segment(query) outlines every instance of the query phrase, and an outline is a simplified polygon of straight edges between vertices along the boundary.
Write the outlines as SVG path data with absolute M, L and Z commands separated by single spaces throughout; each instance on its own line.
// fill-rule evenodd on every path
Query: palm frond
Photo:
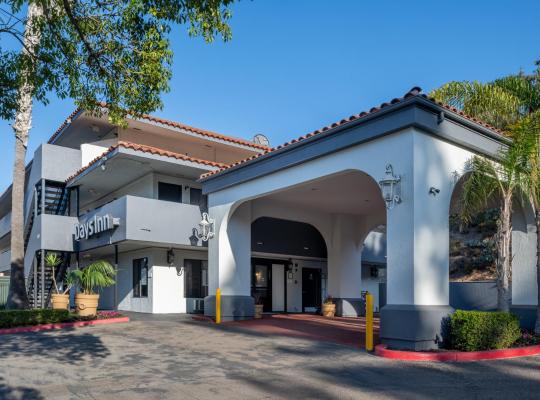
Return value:
M 47 252 L 44 259 L 45 264 L 50 267 L 55 268 L 60 264 L 61 264 L 62 260 L 58 253 L 54 252 Z
M 521 115 L 525 116 L 536 110 L 540 109 L 540 88 L 538 82 L 533 75 L 517 74 L 519 75 L 511 75 L 493 81 L 493 85 L 497 86 L 509 93 L 510 93 L 520 101 L 519 111 Z
M 513 126 L 511 131 L 513 140 L 510 152 L 513 159 L 515 172 L 515 184 L 517 191 L 524 193 L 531 201 L 537 210 L 540 206 L 540 162 L 539 158 L 540 152 L 540 110 L 538 110 L 528 116 L 523 118 Z
M 76 270 L 72 271 L 73 275 L 72 276 L 73 281 L 80 285 L 84 293 L 88 294 L 92 294 L 96 288 L 102 288 L 111 286 L 115 284 L 115 280 L 114 278 L 116 274 L 115 268 L 107 260 L 98 260 L 80 270 Z
M 475 156 L 468 162 L 467 169 L 467 175 L 460 200 L 460 216 L 464 223 L 469 223 L 474 216 L 487 207 L 489 201 L 498 196 L 502 196 L 504 189 L 504 185 L 501 180 L 500 173 L 497 163 L 482 157 Z
M 502 82 L 500 85 L 493 83 L 482 83 L 475 81 L 450 82 L 431 92 L 431 96 L 440 101 L 457 108 L 467 114 L 480 119 L 500 129 L 505 130 L 519 119 L 521 115 L 522 104 L 519 98 L 510 91 L 505 89 Z

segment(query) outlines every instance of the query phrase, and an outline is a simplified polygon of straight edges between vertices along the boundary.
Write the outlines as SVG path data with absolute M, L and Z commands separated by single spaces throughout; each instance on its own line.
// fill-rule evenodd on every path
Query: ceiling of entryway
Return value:
M 357 171 L 350 171 L 325 177 L 264 197 L 264 201 L 270 201 L 293 207 L 299 207 L 327 213 L 339 213 L 357 215 L 367 215 L 385 213 L 385 207 L 378 184 L 367 174 Z

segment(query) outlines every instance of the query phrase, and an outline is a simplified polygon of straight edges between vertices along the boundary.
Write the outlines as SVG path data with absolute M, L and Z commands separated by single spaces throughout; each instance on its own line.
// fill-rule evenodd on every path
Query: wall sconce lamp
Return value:
M 380 180 L 379 183 L 386 206 L 388 210 L 392 209 L 395 205 L 401 203 L 400 191 L 400 183 L 401 179 L 400 175 L 394 175 L 393 168 L 391 164 L 386 164 L 386 175 L 385 179 Z
M 175 254 L 173 249 L 172 248 L 167 250 L 166 258 L 167 256 L 167 262 L 169 266 L 170 267 L 174 266 L 175 260 Z M 178 264 L 175 267 L 177 272 L 177 276 L 182 276 L 184 269 L 184 267 Z
M 213 238 L 215 234 L 214 229 L 214 220 L 210 218 L 209 217 L 208 213 L 203 213 L 201 222 L 199 223 L 200 229 L 200 234 L 198 231 L 197 236 L 204 241 L 208 241 L 209 239 Z
M 171 265 L 174 263 L 175 258 L 175 254 L 173 250 L 174 249 L 171 249 L 167 250 L 167 262 L 170 266 Z
M 177 276 L 182 276 L 184 269 L 184 267 L 179 265 L 176 266 Z

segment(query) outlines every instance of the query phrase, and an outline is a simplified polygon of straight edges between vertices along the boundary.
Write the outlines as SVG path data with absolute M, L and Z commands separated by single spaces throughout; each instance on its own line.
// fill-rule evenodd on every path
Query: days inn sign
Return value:
M 95 215 L 91 218 L 80 224 L 75 225 L 75 231 L 74 235 L 77 242 L 83 239 L 88 239 L 92 236 L 103 232 L 111 230 L 120 225 L 120 218 L 115 218 L 110 214 L 106 214 L 104 215 Z

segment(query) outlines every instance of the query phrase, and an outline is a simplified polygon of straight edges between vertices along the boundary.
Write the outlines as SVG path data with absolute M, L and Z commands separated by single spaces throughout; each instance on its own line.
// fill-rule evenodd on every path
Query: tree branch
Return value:
M 99 56 L 95 52 L 90 43 L 87 39 L 81 28 L 77 19 L 73 14 L 69 0 L 63 0 L 64 9 L 68 18 L 78 35 L 88 53 L 88 58 L 90 62 L 93 61 L 103 75 L 109 75 L 105 68 L 101 64 Z

